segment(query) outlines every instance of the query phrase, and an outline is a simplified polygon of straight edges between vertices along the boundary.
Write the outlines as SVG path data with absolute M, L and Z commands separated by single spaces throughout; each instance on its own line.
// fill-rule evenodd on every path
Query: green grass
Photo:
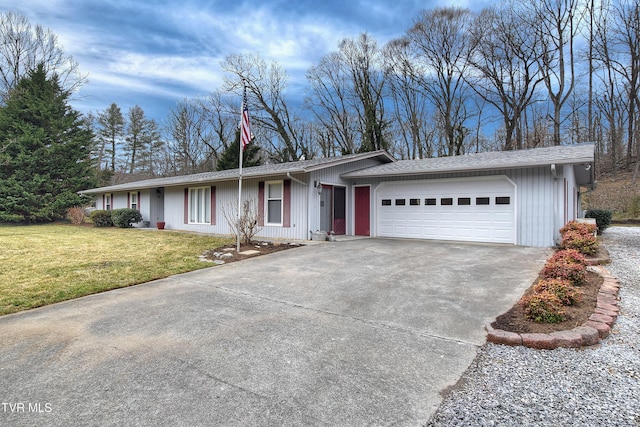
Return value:
M 61 224 L 30 226 L 0 226 L 0 315 L 11 313 L 100 292 L 141 283 L 179 273 L 200 269 L 212 265 L 199 261 L 198 257 L 206 250 L 230 243 L 232 239 L 181 232 L 76 226 Z

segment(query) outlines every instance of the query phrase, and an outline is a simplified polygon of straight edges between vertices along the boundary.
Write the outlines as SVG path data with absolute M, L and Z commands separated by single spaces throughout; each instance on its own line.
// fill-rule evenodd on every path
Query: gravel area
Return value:
M 603 243 L 610 253 L 612 263 L 605 267 L 620 280 L 620 313 L 610 336 L 596 346 L 577 349 L 536 350 L 523 347 L 512 347 L 490 344 L 481 347 L 475 360 L 458 383 L 448 394 L 427 425 L 432 426 L 509 426 L 514 425 L 561 426 L 640 426 L 640 227 L 611 227 L 603 233 Z

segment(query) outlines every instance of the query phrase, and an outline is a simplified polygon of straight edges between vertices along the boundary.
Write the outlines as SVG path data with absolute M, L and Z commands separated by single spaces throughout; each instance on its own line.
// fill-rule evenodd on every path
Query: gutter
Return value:
M 305 186 L 309 185 L 303 181 L 300 180 L 292 176 L 290 172 L 288 172 L 287 171 L 286 176 L 293 181 Z

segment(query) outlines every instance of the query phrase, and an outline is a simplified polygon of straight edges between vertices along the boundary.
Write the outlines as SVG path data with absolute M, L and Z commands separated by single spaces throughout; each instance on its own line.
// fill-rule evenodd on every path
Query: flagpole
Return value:
M 241 205 L 242 183 L 243 152 L 244 151 L 243 142 L 243 136 L 244 128 L 243 124 L 244 118 L 244 110 L 246 107 L 246 82 L 243 78 L 243 97 L 241 109 L 240 134 L 239 143 L 239 170 L 238 193 L 238 206 L 237 227 L 236 225 L 237 232 L 237 236 L 236 252 L 239 253 L 240 251 L 241 231 L 240 229 L 241 219 Z

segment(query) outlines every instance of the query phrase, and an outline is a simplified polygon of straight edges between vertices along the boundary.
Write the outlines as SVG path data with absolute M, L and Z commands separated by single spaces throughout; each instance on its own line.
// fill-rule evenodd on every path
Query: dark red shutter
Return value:
M 141 212 L 141 193 L 139 190 L 137 193 L 137 210 Z
M 265 185 L 264 181 L 260 181 L 258 187 L 258 225 L 264 226 L 265 198 Z
M 210 224 L 212 225 L 216 225 L 216 188 L 215 186 L 211 186 L 210 193 L 210 211 L 211 219 Z
M 102 201 L 102 210 L 106 210 L 106 194 L 103 194 Z
M 184 188 L 184 224 L 188 224 L 189 220 L 188 214 L 189 198 L 189 192 L 188 188 Z
M 291 180 L 285 180 L 283 183 L 283 227 L 290 227 L 290 222 L 291 200 Z
M 111 208 L 109 209 L 114 210 L 115 208 L 115 204 L 114 193 L 111 193 Z
M 131 199 L 130 194 L 132 194 L 128 192 L 127 195 L 127 208 L 131 208 Z

